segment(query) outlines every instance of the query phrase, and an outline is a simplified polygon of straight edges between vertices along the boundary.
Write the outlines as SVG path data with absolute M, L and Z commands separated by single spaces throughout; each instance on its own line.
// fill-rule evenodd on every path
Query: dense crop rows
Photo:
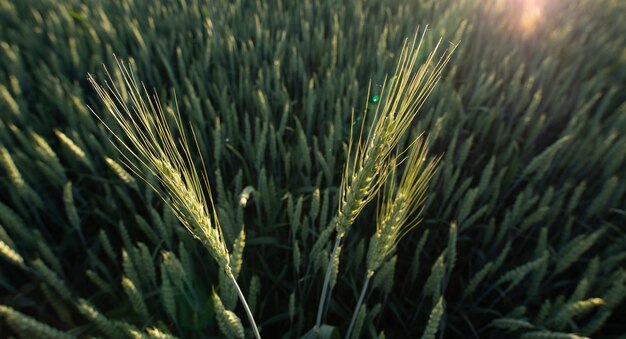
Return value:
M 322 1 L 252 0 L 0 1 L 0 336 L 27 337 L 252 337 L 252 330 L 235 290 L 206 247 L 189 233 L 151 186 L 160 187 L 159 178 L 148 175 L 144 182 L 123 164 L 123 157 L 109 139 L 124 132 L 103 125 L 117 126 L 87 77 L 89 72 L 101 85 L 107 78 L 102 65 L 106 65 L 116 86 L 124 80 L 113 56 L 131 65 L 134 76 L 158 95 L 168 118 L 178 109 L 199 144 L 192 157 L 197 168 L 206 167 L 232 270 L 263 337 L 300 337 L 312 333 L 335 238 L 335 224 L 346 163 L 351 154 L 350 131 L 362 121 L 370 129 L 374 108 L 385 103 L 385 96 L 379 97 L 386 74 L 393 75 L 404 41 L 429 24 L 418 58 L 421 64 L 442 38 L 436 58 L 459 43 L 433 92 L 398 145 L 403 150 L 424 131 L 429 139 L 428 161 L 442 155 L 427 191 L 421 221 L 377 267 L 367 286 L 361 307 L 357 307 L 366 274 L 382 193 L 365 206 L 343 239 L 336 263 L 319 337 L 346 336 L 354 313 L 352 337 L 541 338 L 611 337 L 626 333 L 626 326 L 618 317 L 626 312 L 626 22 L 626 3 L 620 0 L 446 0 L 442 1 L 370 0 Z M 407 166 L 398 165 L 398 186 Z

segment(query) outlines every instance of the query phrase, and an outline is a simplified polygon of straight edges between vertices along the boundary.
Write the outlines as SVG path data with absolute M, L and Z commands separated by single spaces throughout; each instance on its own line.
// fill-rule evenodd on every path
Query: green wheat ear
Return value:
M 396 169 L 395 158 L 392 162 L 392 172 L 383 188 L 384 193 L 379 202 L 376 233 L 371 237 L 367 254 L 366 274 L 363 286 L 348 329 L 346 337 L 350 337 L 353 330 L 357 332 L 359 328 L 357 324 L 358 313 L 365 300 L 365 296 L 371 279 L 379 271 L 377 277 L 381 277 L 383 266 L 389 261 L 388 257 L 395 252 L 398 242 L 412 229 L 418 225 L 420 213 L 423 207 L 426 195 L 427 186 L 435 172 L 439 157 L 427 161 L 428 141 L 420 135 L 410 147 L 409 155 L 401 161 L 406 164 L 398 186 L 395 182 L 395 173 Z M 373 284 L 376 285 L 376 278 Z
M 230 257 L 214 205 L 206 169 L 201 154 L 198 150 L 203 166 L 202 181 L 193 161 L 191 149 L 178 107 L 173 114 L 174 126 L 170 123 L 156 94 L 151 96 L 143 84 L 139 86 L 130 68 L 117 62 L 122 77 L 121 88 L 116 87 L 110 73 L 105 69 L 108 79 L 102 87 L 90 73 L 88 78 L 102 100 L 114 123 L 122 130 L 121 135 L 116 134 L 112 126 L 108 125 L 102 117 L 90 109 L 113 135 L 112 141 L 123 157 L 125 163 L 133 173 L 148 183 L 172 209 L 177 217 L 193 236 L 203 243 L 213 258 L 230 279 L 236 289 L 249 318 L 256 336 L 260 338 L 256 325 L 241 291 L 231 270 Z M 153 186 L 146 180 L 150 175 L 157 178 L 161 186 Z M 192 142 L 198 147 L 198 143 L 192 129 Z M 174 130 L 179 136 L 176 140 L 174 136 Z M 208 202 L 205 196 L 205 189 L 208 196 Z
M 437 61 L 436 56 L 441 44 L 441 39 L 427 56 L 424 62 L 419 64 L 426 29 L 418 40 L 419 28 L 413 39 L 405 41 L 394 74 L 389 81 L 385 79 L 371 125 L 365 137 L 362 135 L 366 119 L 362 120 L 361 134 L 357 140 L 350 139 L 348 152 L 353 159 L 348 159 L 341 183 L 337 214 L 334 221 L 336 236 L 329 263 L 334 263 L 342 240 L 364 207 L 374 198 L 395 166 L 391 157 L 398 143 L 410 127 L 423 104 L 436 85 L 456 46 L 446 50 Z M 316 321 L 316 329 L 321 326 L 324 310 L 324 306 L 329 287 L 330 278 L 333 274 L 333 266 L 329 264 L 326 270 Z
M 376 233 L 372 236 L 367 257 L 367 276 L 371 278 L 389 256 L 394 252 L 399 241 L 404 236 L 419 223 L 419 216 L 425 200 L 427 187 L 434 174 L 439 158 L 428 161 L 427 156 L 428 142 L 423 137 L 419 137 L 411 147 L 409 155 L 403 162 L 406 162 L 404 171 L 397 187 L 395 182 L 394 173 L 397 167 L 393 166 L 392 173 L 384 187 L 384 193 L 379 205 Z

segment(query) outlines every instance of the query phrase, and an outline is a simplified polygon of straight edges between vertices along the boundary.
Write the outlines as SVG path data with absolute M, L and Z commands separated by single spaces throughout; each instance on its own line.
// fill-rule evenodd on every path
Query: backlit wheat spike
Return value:
M 374 277 L 373 282 L 373 287 L 379 287 L 387 294 L 391 293 L 395 278 L 395 270 L 397 259 L 397 255 L 395 255 L 385 262 L 385 263 Z
M 101 313 L 88 301 L 83 299 L 79 299 L 76 304 L 76 306 L 81 314 L 94 323 L 98 329 L 109 337 L 115 337 L 119 335 L 118 328 L 115 323 L 107 318 Z
M 70 180 L 64 185 L 63 194 L 63 199 L 65 206 L 65 210 L 69 221 L 73 228 L 77 230 L 81 229 L 80 223 L 80 219 L 78 213 L 74 200 L 72 189 L 72 184 Z
M 150 327 L 146 329 L 147 334 L 148 332 L 148 337 L 152 339 L 175 339 L 178 338 L 168 333 L 163 332 L 162 330 L 156 327 Z
M 390 254 L 394 252 L 400 239 L 419 223 L 419 213 L 425 200 L 425 195 L 428 183 L 433 176 L 437 160 L 427 161 L 427 141 L 419 137 L 411 147 L 410 153 L 406 160 L 406 167 L 397 188 L 392 173 L 385 188 L 385 194 L 381 203 L 377 220 L 377 231 L 371 239 L 367 257 L 367 275 L 371 278 Z
M 103 88 L 98 84 L 93 76 L 89 76 L 90 81 L 103 101 L 108 111 L 124 134 L 112 136 L 130 168 L 136 175 L 144 179 L 150 174 L 154 175 L 162 185 L 165 191 L 161 193 L 175 213 L 183 225 L 197 238 L 205 244 L 214 258 L 223 270 L 229 270 L 227 249 L 220 231 L 219 222 L 215 216 L 215 209 L 210 207 L 202 190 L 202 182 L 191 157 L 190 146 L 184 130 L 182 119 L 179 114 L 175 114 L 175 126 L 171 125 L 161 104 L 157 97 L 150 97 L 146 89 L 141 90 L 129 68 L 118 63 L 123 79 L 124 88 L 118 88 L 107 82 Z M 175 140 L 172 130 L 173 126 L 180 134 L 180 143 Z M 123 99 L 121 92 L 128 96 L 131 106 Z M 113 84 L 113 80 L 109 74 L 109 81 Z M 155 191 L 161 192 L 159 188 L 153 187 Z M 183 153 L 177 148 L 182 145 Z M 106 126 L 112 131 L 112 126 Z M 139 165 L 131 159 L 138 161 Z M 208 201 L 212 201 L 211 195 Z
M 19 266 L 24 266 L 24 260 L 22 256 L 16 251 L 6 243 L 4 241 L 0 240 L 0 252 L 3 257 L 7 260 Z
M 436 334 L 439 330 L 439 326 L 441 318 L 444 312 L 443 297 L 440 296 L 434 307 L 431 312 L 429 318 L 427 325 L 422 335 L 421 339 L 434 339 Z
M 16 187 L 19 194 L 23 196 L 29 203 L 35 206 L 40 209 L 43 209 L 45 206 L 40 194 L 33 189 L 29 184 L 25 182 L 17 168 L 13 162 L 8 152 L 6 152 L 6 157 L 0 155 L 6 162 L 7 170 L 11 179 Z M 0 151 L 4 150 L 0 147 Z
M 230 282 L 229 277 L 224 273 L 220 271 L 218 281 L 218 294 L 223 304 L 226 309 L 235 309 L 237 302 L 237 295 L 236 291 L 234 287 Z
M 100 241 L 100 244 L 109 258 L 114 262 L 117 262 L 117 255 L 114 249 L 106 232 L 102 229 L 101 229 L 98 236 Z
M 131 248 L 132 246 L 131 240 L 125 225 L 121 220 L 117 225 L 118 230 L 121 238 L 122 238 L 122 244 L 123 244 L 122 248 Z
M 553 159 L 559 150 L 571 139 L 571 135 L 566 135 L 555 142 L 547 148 L 540 154 L 533 158 L 526 168 L 524 170 L 522 175 L 529 178 L 532 174 L 536 178 L 541 178 L 552 162 Z
M 138 249 L 136 253 L 140 263 L 140 268 L 142 275 L 150 284 L 150 286 L 156 286 L 156 272 L 153 259 L 149 249 L 144 243 L 140 242 L 136 245 Z
M 315 270 L 317 270 L 327 265 L 329 259 L 327 255 L 328 253 L 324 254 L 324 252 L 328 252 L 327 248 L 328 246 L 328 241 L 334 230 L 333 227 L 326 226 L 319 234 L 315 242 L 310 251 L 309 257 L 311 258 L 310 260 Z
M 497 285 L 507 282 L 511 282 L 508 288 L 510 289 L 517 285 L 526 275 L 535 270 L 539 268 L 544 262 L 548 260 L 549 256 L 549 252 L 545 251 L 541 257 L 535 260 L 520 266 L 507 272 L 500 277 L 495 283 Z
M 145 321 L 149 317 L 147 309 L 141 293 L 136 287 L 134 282 L 127 277 L 122 277 L 122 286 L 130 301 L 136 313 L 142 317 Z
M 570 303 L 582 300 L 587 294 L 589 290 L 597 276 L 599 268 L 600 263 L 600 259 L 596 255 L 590 262 L 589 260 L 588 266 L 584 274 L 576 287 L 569 300 Z
M 140 276 L 136 265 L 133 261 L 131 255 L 125 250 L 127 249 L 122 249 L 122 266 L 124 273 L 131 281 L 139 283 L 140 281 Z M 130 250 L 134 249 L 131 246 Z
M 106 125 L 105 119 L 99 118 L 113 135 L 112 140 L 120 152 L 131 171 L 145 180 L 151 175 L 157 178 L 161 186 L 150 185 L 172 209 L 180 221 L 192 235 L 203 243 L 213 258 L 235 286 L 257 337 L 260 337 L 256 326 L 230 267 L 230 257 L 217 215 L 208 180 L 208 173 L 204 164 L 197 139 L 192 129 L 192 145 L 187 137 L 182 119 L 177 107 L 173 112 L 165 110 L 156 94 L 151 97 L 146 88 L 138 84 L 130 68 L 118 62 L 118 69 L 121 74 L 122 83 L 116 86 L 111 75 L 107 72 L 109 82 L 105 82 L 105 86 L 100 86 L 92 75 L 88 75 L 89 80 L 102 100 L 108 112 L 115 122 L 115 127 Z M 198 151 L 203 170 L 201 176 L 195 166 L 191 151 L 193 145 Z M 121 135 L 115 134 L 114 129 L 121 129 Z M 174 125 L 170 121 L 169 115 L 173 115 Z M 208 195 L 208 203 L 204 191 L 206 187 Z
M 298 199 L 294 207 L 293 198 L 291 194 L 289 194 L 287 200 L 288 207 L 287 208 L 287 212 L 292 230 L 294 236 L 297 236 L 301 223 L 301 217 L 302 213 L 303 201 L 304 201 L 303 196 L 298 197 Z
M 15 247 L 15 243 L 9 235 L 1 224 L 0 225 L 0 240 L 1 240 L 7 244 L 8 246 L 13 248 Z
M 147 339 L 147 336 L 137 328 L 134 326 L 125 322 L 116 322 L 120 328 L 122 333 L 124 333 L 130 337 L 132 339 Z
M 77 157 L 79 161 L 80 161 L 90 169 L 93 170 L 93 165 L 90 160 L 87 156 L 85 152 L 70 138 L 64 133 L 58 129 L 54 129 L 54 132 L 62 143 Z
M 312 221 L 315 221 L 320 211 L 320 189 L 316 187 L 311 196 L 311 200 L 309 212 L 309 215 Z
M 244 338 L 244 330 L 240 319 L 231 311 L 225 309 L 218 295 L 214 290 L 212 295 L 216 318 L 220 329 L 223 334 L 228 338 Z
M 587 182 L 583 181 L 577 185 L 572 194 L 569 200 L 566 210 L 568 214 L 571 214 L 578 205 L 579 202 L 582 195 L 586 188 L 586 183 Z
M 466 297 L 473 294 L 479 284 L 480 284 L 487 274 L 491 273 L 492 265 L 493 267 L 493 262 L 489 262 L 472 277 L 469 282 L 464 289 L 463 296 Z
M 166 224 L 157 211 L 154 207 L 150 207 L 149 210 L 152 221 L 155 226 L 159 236 L 159 239 L 163 240 L 168 248 L 172 248 L 171 230 Z
M 233 244 L 233 248 L 230 259 L 231 270 L 234 277 L 237 278 L 241 269 L 243 262 L 243 252 L 245 247 L 246 237 L 246 233 L 242 227 L 241 231 L 235 240 Z
M 45 158 L 46 167 L 49 167 L 54 175 L 55 182 L 59 183 L 63 183 L 67 181 L 67 178 L 65 174 L 65 171 L 57 155 L 52 148 L 44 138 L 35 132 L 31 132 L 31 135 L 35 144 L 35 148 L 40 155 Z
M 595 308 L 605 304 L 605 301 L 601 298 L 590 298 L 590 299 L 578 301 L 567 305 L 558 313 L 554 317 L 553 323 L 555 328 L 560 330 L 565 328 L 566 323 L 572 319 L 572 317 L 576 317 L 583 316 Z
M 186 273 L 181 263 L 178 259 L 174 253 L 167 251 L 162 251 L 162 262 L 161 269 L 167 271 L 171 280 L 175 285 L 178 289 L 182 289 L 182 282 L 189 283 L 189 278 Z
M 458 217 L 458 222 L 462 225 L 466 221 L 468 216 L 469 216 L 475 201 L 478 194 L 478 189 L 474 188 L 467 191 L 467 192 L 461 201 L 459 208 Z
M 134 178 L 119 164 L 109 157 L 104 157 L 105 161 L 111 170 L 117 175 L 120 180 L 126 184 L 130 185 L 135 188 L 136 188 L 136 182 Z
M 239 204 L 241 207 L 245 207 L 250 199 L 252 195 L 255 191 L 253 186 L 246 186 L 241 192 L 239 198 Z
M 351 131 L 348 151 L 349 157 L 341 182 L 337 213 L 334 223 L 337 234 L 322 286 L 322 291 L 318 308 L 316 328 L 320 327 L 325 309 L 324 305 L 338 250 L 341 241 L 362 210 L 373 198 L 386 181 L 394 164 L 390 161 L 390 157 L 397 144 L 411 125 L 415 117 L 438 81 L 444 68 L 450 59 L 452 51 L 446 53 L 436 62 L 435 57 L 440 45 L 440 40 L 421 66 L 417 66 L 424 35 L 417 44 L 418 31 L 411 42 L 406 41 L 399 56 L 394 76 L 388 81 L 383 82 L 381 94 L 381 104 L 377 105 L 371 126 L 364 137 L 364 119 L 358 139 L 353 141 Z
M 26 185 L 23 178 L 21 174 L 17 168 L 8 150 L 4 146 L 0 144 L 0 157 L 6 170 L 7 171 L 12 182 L 14 186 L 18 189 L 23 189 Z
M 445 265 L 444 261 L 445 255 L 445 250 L 437 259 L 431 268 L 431 272 L 423 287 L 423 294 L 427 296 L 434 295 L 432 296 L 437 296 L 440 290 L 441 280 L 445 273 Z
M 12 308 L 4 305 L 0 305 L 0 313 L 6 320 L 8 324 L 16 333 L 25 338 L 31 337 L 42 338 L 60 339 L 75 338 L 75 336 L 65 333 L 44 323 L 38 321 L 33 318 L 15 310 Z
M 141 332 L 141 330 L 134 325 L 126 321 L 114 320 L 110 321 L 117 327 L 119 331 L 128 335 L 132 338 L 139 338 L 144 339 L 146 338 L 145 334 Z
M 499 319 L 494 319 L 491 323 L 492 326 L 510 331 L 515 331 L 519 329 L 526 328 L 530 329 L 536 327 L 527 321 L 528 320 L 509 318 L 497 318 Z
M 254 312 L 256 308 L 257 300 L 259 296 L 261 291 L 261 287 L 260 278 L 256 275 L 255 275 L 251 278 L 250 282 L 248 296 L 247 300 L 249 301 L 249 305 L 252 312 L 254 313 Z
M 351 142 L 349 153 L 354 155 L 354 159 L 345 168 L 341 186 L 338 212 L 335 223 L 339 238 L 343 237 L 359 213 L 384 183 L 390 169 L 388 159 L 399 140 L 406 132 L 429 94 L 433 89 L 450 57 L 449 52 L 433 66 L 439 43 L 429 55 L 426 61 L 418 68 L 417 72 L 413 74 L 420 52 L 422 40 L 416 46 L 417 38 L 417 33 L 412 42 L 406 42 L 401 52 L 394 77 L 395 81 L 385 82 L 383 86 L 382 104 L 377 106 L 372 125 L 361 143 L 361 136 L 355 143 Z
M 332 259 L 333 259 L 331 272 L 330 276 L 329 285 L 332 287 L 330 288 L 334 287 L 337 281 L 338 276 L 339 272 L 339 259 L 342 248 L 342 246 L 338 246 L 336 250 L 337 255 L 333 256 Z
M 494 179 L 493 177 L 493 173 L 496 159 L 495 155 L 493 155 L 488 163 L 483 170 L 481 176 L 477 189 L 478 194 L 483 194 L 488 186 L 492 183 L 490 182 Z
M 17 102 L 8 90 L 7 87 L 2 84 L 0 84 L 0 95 L 12 114 L 18 116 L 21 114 L 19 106 Z
M 72 300 L 72 293 L 65 283 L 65 281 L 59 277 L 56 273 L 46 266 L 42 260 L 38 258 L 33 261 L 32 265 L 41 275 L 44 281 L 54 288 L 65 301 L 69 301 Z

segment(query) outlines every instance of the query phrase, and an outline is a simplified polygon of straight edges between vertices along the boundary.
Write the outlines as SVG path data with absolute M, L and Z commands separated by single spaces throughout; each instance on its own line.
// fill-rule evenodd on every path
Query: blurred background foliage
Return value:
M 377 275 L 357 323 L 356 336 L 475 338 L 529 337 L 534 338 L 614 337 L 626 332 L 626 325 L 617 318 L 625 313 L 626 277 L 626 90 L 626 3 L 619 0 L 445 0 L 441 1 L 369 0 L 329 1 L 242 0 L 0 1 L 0 307 L 2 336 L 38 337 L 91 336 L 116 337 L 204 337 L 228 335 L 218 328 L 210 291 L 218 290 L 224 307 L 245 318 L 204 248 L 193 240 L 155 193 L 127 172 L 105 129 L 87 107 L 103 113 L 102 105 L 86 78 L 88 72 L 104 80 L 103 63 L 120 82 L 114 58 L 130 62 L 137 77 L 172 111 L 177 105 L 199 138 L 227 242 L 245 246 L 239 279 L 263 334 L 268 337 L 301 337 L 313 326 L 330 244 L 315 242 L 334 217 L 353 110 L 358 120 L 366 106 L 369 81 L 374 96 L 388 73 L 392 72 L 403 41 L 428 24 L 423 56 L 442 38 L 446 44 L 461 42 L 441 82 L 424 105 L 410 136 L 427 131 L 432 153 L 444 155 L 431 184 L 421 225 L 401 241 L 396 255 Z M 376 208 L 374 203 L 363 212 L 343 246 L 339 271 L 326 322 L 345 333 L 359 292 Z M 245 243 L 239 236 L 244 227 Z

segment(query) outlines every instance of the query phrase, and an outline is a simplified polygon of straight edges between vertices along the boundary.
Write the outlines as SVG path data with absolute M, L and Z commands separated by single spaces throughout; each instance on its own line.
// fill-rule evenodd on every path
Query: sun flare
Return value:
M 546 0 L 525 0 L 519 2 L 520 9 L 518 8 L 520 15 L 518 20 L 518 24 L 520 29 L 523 33 L 532 33 L 540 24 L 544 17 L 545 7 L 544 9 Z

